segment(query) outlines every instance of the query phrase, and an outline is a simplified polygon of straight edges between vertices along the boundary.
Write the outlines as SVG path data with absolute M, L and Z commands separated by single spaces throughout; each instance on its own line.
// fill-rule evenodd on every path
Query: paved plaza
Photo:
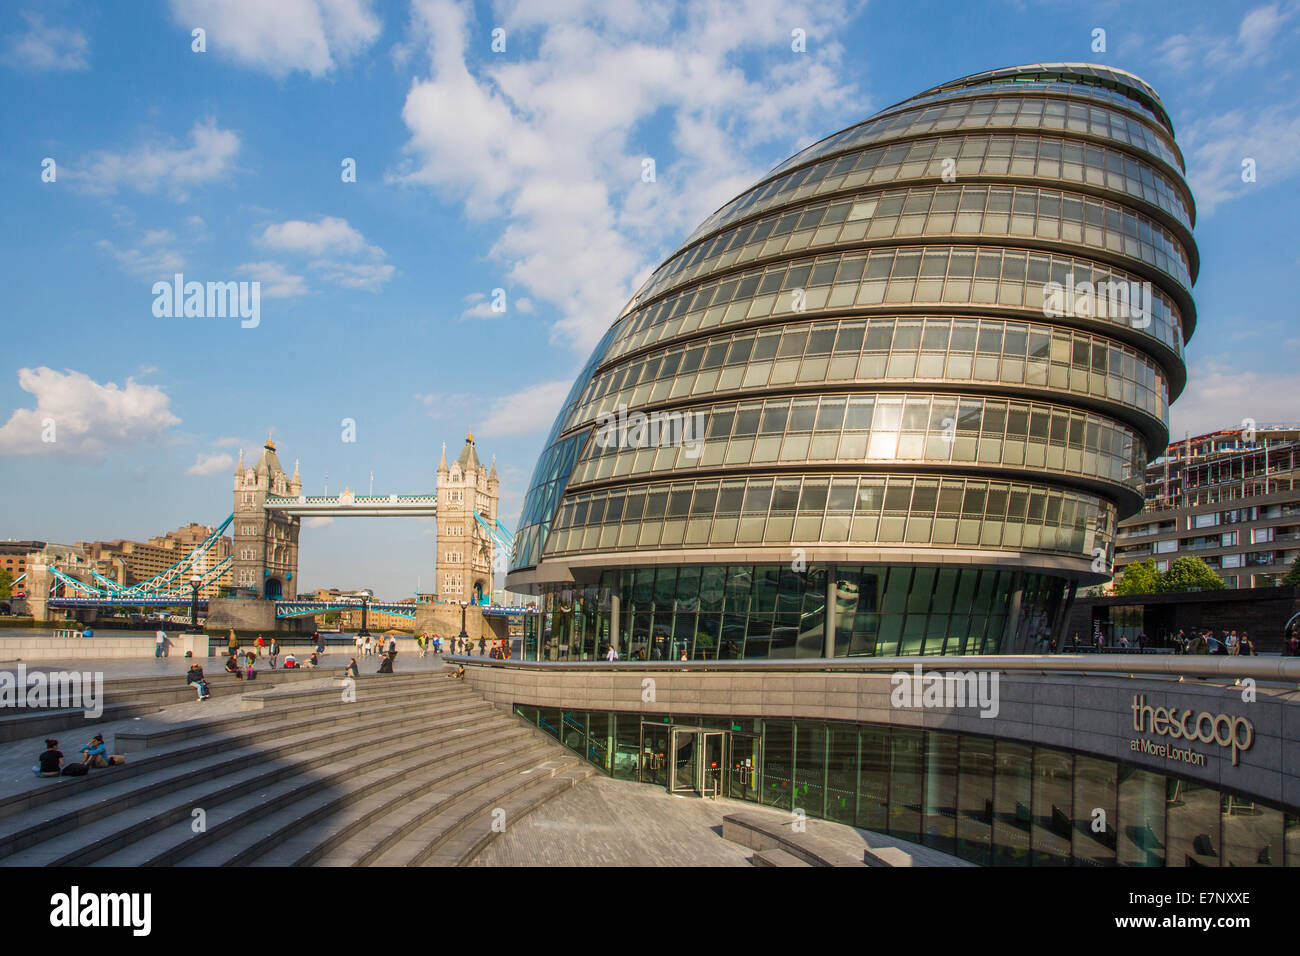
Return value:
M 754 850 L 722 839 L 722 817 L 733 813 L 760 814 L 782 823 L 790 823 L 790 813 L 761 807 L 749 802 L 672 795 L 659 787 L 595 776 L 555 798 L 525 818 L 512 824 L 470 864 L 476 866 L 633 866 L 637 867 L 682 866 L 749 866 Z M 912 855 L 917 866 L 972 866 L 966 862 L 931 849 L 872 832 L 816 819 L 807 819 L 807 834 L 830 843 L 854 859 L 862 859 L 864 848 L 897 847 Z

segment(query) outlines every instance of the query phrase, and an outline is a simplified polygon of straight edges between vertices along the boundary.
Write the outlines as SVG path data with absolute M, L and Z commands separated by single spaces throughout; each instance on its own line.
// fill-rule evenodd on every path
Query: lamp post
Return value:
M 191 599 L 191 633 L 197 634 L 199 631 L 197 620 L 198 614 L 198 592 L 202 579 L 199 575 L 195 574 L 190 577 L 189 582 L 192 590 Z
M 461 600 L 459 603 L 462 610 L 462 625 L 458 639 L 468 641 L 468 636 L 466 628 L 466 613 L 469 601 Z
M 362 600 L 362 610 L 361 627 L 357 635 L 362 638 L 370 636 L 367 628 L 368 610 L 368 605 L 371 595 L 368 591 L 361 594 Z

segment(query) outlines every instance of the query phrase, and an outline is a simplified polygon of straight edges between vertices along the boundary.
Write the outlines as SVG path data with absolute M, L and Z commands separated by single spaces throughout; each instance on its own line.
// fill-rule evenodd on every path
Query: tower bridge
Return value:
M 494 459 L 487 468 L 480 462 L 471 431 L 458 457 L 449 464 L 444 443 L 433 493 L 355 494 L 349 488 L 336 495 L 305 495 L 297 462 L 292 477 L 281 467 L 274 440 L 268 438 L 256 463 L 246 464 L 242 449 L 233 476 L 233 510 L 196 549 L 150 580 L 127 585 L 102 574 L 93 567 L 33 567 L 27 585 L 35 605 L 65 609 L 108 609 L 188 606 L 199 588 L 216 582 L 224 597 L 275 601 L 274 618 L 282 620 L 337 609 L 341 604 L 298 595 L 299 539 L 303 517 L 436 518 L 435 601 L 457 607 L 462 600 L 478 606 L 503 582 L 506 561 L 513 547 L 513 536 L 498 519 L 499 480 Z M 218 563 L 200 560 L 229 528 L 232 552 Z M 414 619 L 414 604 L 371 602 L 371 608 Z M 200 599 L 197 606 L 207 609 L 208 601 Z

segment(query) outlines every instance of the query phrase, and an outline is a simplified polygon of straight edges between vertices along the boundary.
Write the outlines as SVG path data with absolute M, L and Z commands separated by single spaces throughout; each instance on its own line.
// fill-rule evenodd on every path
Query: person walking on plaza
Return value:
M 270 646 L 269 653 L 269 661 L 271 669 L 275 669 L 281 649 L 277 638 L 273 636 Z
M 325 644 L 318 631 L 314 631 L 313 639 L 315 646 L 315 651 L 319 656 L 324 656 L 325 652 Z
M 233 655 L 238 650 L 239 644 L 233 629 L 230 629 L 228 637 L 228 652 Z
M 168 640 L 166 634 L 163 630 L 156 631 L 155 646 L 155 658 L 164 658 L 168 656 Z
M 390 635 L 389 640 L 388 653 L 391 655 L 396 655 L 397 651 L 396 639 L 395 635 Z
M 254 643 L 257 657 L 260 659 L 262 656 L 266 645 L 262 635 L 258 634 Z
M 611 645 L 605 659 L 611 662 L 619 661 L 619 655 L 617 650 L 613 645 Z
M 368 634 L 364 637 L 363 656 L 371 656 L 372 652 L 372 637 Z
M 486 641 L 484 637 L 480 637 L 478 644 L 479 657 L 486 655 Z

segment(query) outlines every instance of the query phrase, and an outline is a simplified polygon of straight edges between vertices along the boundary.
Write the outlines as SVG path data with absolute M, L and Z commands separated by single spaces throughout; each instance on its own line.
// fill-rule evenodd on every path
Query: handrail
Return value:
M 1300 684 L 1300 658 L 1202 655 L 1055 655 L 1039 656 L 1033 655 L 931 656 L 787 660 L 593 661 L 578 662 L 505 660 L 464 655 L 444 655 L 445 661 L 469 665 L 554 671 L 616 672 L 621 673 L 636 670 L 663 672 L 841 672 L 847 673 L 912 672 L 918 665 L 922 671 L 948 672 L 958 670 L 993 671 L 1030 671 L 1044 674 L 1091 673 L 1110 675 L 1245 679 Z

